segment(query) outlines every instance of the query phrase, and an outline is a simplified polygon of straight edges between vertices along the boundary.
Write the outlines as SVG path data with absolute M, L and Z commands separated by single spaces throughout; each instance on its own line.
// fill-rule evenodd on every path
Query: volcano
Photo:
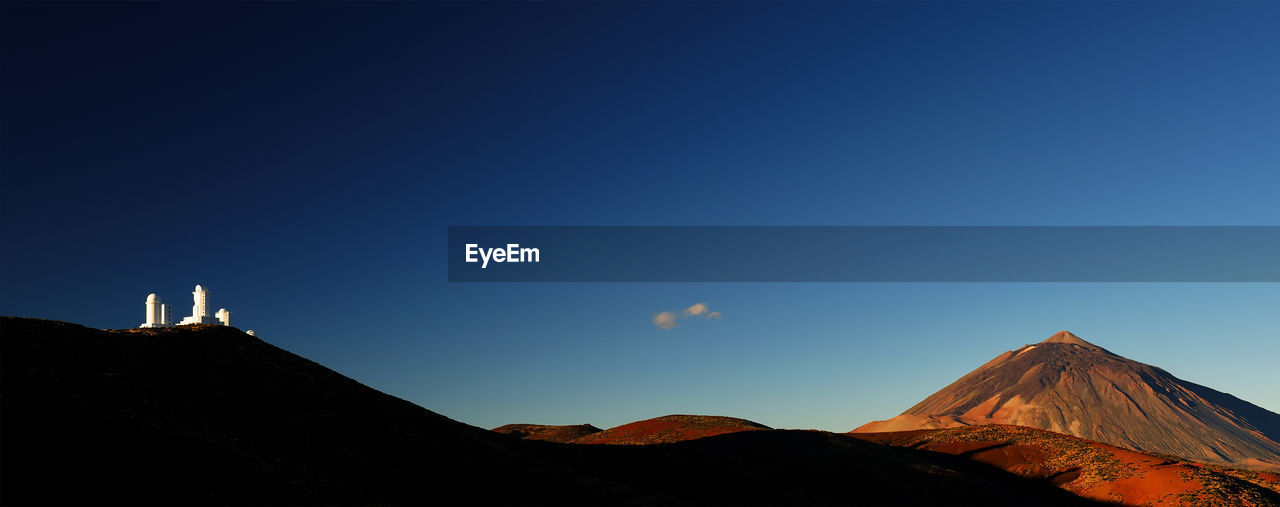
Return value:
M 1162 369 L 1116 355 L 1069 332 L 1062 331 L 1041 342 L 1005 352 L 892 419 L 868 423 L 853 431 L 861 433 L 943 428 L 994 423 L 1039 428 L 1140 451 L 1173 455 L 1202 461 L 1280 468 L 1280 415 L 1235 397 L 1176 377 Z

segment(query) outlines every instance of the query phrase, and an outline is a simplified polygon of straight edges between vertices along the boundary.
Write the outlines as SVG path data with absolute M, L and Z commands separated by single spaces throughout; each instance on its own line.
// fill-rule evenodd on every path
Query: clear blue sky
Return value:
M 210 287 L 213 306 L 233 309 L 237 327 L 257 329 L 266 340 L 382 390 L 464 422 L 489 427 L 510 422 L 618 424 L 671 412 L 743 416 L 772 426 L 842 430 L 892 416 L 1001 352 L 1066 329 L 1116 352 L 1280 412 L 1274 366 L 1280 363 L 1280 285 L 1268 284 L 447 284 L 444 247 L 449 225 L 1278 225 L 1280 217 L 1280 6 L 1277 2 L 643 3 L 3 3 L 0 12 L 0 312 L 123 329 L 143 322 L 143 299 L 154 291 L 185 315 L 195 283 Z M 669 332 L 653 327 L 651 315 L 701 302 L 723 315 L 721 320 L 686 319 Z

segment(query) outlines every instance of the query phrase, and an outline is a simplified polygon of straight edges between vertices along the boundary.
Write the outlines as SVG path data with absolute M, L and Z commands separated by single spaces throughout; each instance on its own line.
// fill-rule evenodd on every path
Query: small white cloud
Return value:
M 701 316 L 705 319 L 720 319 L 722 314 L 718 311 L 709 311 L 709 307 L 704 303 L 700 302 L 682 310 L 678 314 L 672 311 L 664 311 L 654 314 L 652 321 L 653 324 L 663 330 L 669 330 L 679 325 L 675 321 L 680 318 L 688 318 L 697 316 Z
M 652 320 L 653 324 L 663 330 L 668 330 L 678 326 L 675 322 L 677 316 L 674 312 L 664 311 L 654 315 Z
M 707 304 L 699 302 L 683 310 L 684 315 L 687 317 L 700 315 L 705 314 L 708 310 Z

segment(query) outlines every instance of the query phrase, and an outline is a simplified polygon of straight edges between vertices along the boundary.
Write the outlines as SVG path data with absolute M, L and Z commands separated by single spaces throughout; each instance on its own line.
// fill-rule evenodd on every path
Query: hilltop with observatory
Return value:
M 176 324 L 180 326 L 202 324 L 212 325 L 231 326 L 232 312 L 225 308 L 221 308 L 211 317 L 209 310 L 209 291 L 199 284 L 194 287 L 192 313 Z M 173 326 L 171 305 L 162 302 L 156 293 L 150 293 L 145 301 L 146 311 L 145 316 L 146 320 L 138 328 L 157 328 Z M 257 336 L 253 330 L 248 330 L 247 334 Z

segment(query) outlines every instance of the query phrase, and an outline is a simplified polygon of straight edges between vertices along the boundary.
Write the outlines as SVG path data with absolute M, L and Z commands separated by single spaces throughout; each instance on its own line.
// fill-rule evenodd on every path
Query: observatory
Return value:
M 152 293 L 147 298 L 146 303 L 146 321 L 138 327 L 145 328 L 166 327 L 171 325 L 171 309 L 169 305 L 162 303 L 160 299 L 156 294 Z
M 209 292 L 200 285 L 196 285 L 193 294 L 193 301 L 192 314 L 182 319 L 177 325 L 208 324 L 230 326 L 232 312 L 224 308 L 219 309 L 214 316 L 210 315 L 208 302 Z M 163 303 L 155 293 L 149 295 L 146 301 L 146 322 L 140 325 L 141 328 L 165 327 L 172 326 L 171 306 Z
M 220 320 L 216 320 L 210 315 L 207 302 L 208 298 L 208 291 L 198 284 L 192 293 L 194 303 L 192 309 L 192 315 L 184 318 L 178 325 L 199 324 L 221 324 Z

